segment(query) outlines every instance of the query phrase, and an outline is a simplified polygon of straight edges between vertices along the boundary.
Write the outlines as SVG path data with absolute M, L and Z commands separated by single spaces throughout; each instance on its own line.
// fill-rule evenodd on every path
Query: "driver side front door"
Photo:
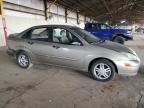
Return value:
M 84 60 L 85 48 L 79 38 L 77 37 L 67 30 L 62 28 L 53 28 L 52 39 L 51 47 L 54 48 L 50 51 L 52 51 L 50 57 L 49 62 L 53 63 L 52 64 L 64 66 L 68 67 L 77 68 L 82 68 L 84 65 Z

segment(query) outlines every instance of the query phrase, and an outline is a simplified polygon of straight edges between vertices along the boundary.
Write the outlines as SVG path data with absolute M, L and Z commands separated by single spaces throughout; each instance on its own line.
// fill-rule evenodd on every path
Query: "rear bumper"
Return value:
M 17 53 L 13 50 L 8 48 L 7 50 L 7 54 L 11 56 L 15 56 L 15 53 Z
M 124 76 L 133 76 L 137 74 L 139 70 L 140 66 L 140 60 L 135 60 L 137 61 L 115 61 L 116 64 L 118 69 L 118 74 Z M 125 64 L 131 64 L 131 66 L 127 67 L 126 68 Z

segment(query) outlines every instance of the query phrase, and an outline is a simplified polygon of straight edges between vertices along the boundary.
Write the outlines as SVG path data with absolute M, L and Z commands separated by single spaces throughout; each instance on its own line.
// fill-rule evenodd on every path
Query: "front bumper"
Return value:
M 126 40 L 133 40 L 133 35 L 131 34 L 124 34 Z
M 119 75 L 128 76 L 133 76 L 137 74 L 139 70 L 140 66 L 140 60 L 138 59 L 139 60 L 126 61 L 120 60 L 122 61 L 115 61 L 116 67 L 117 65 L 118 73 Z M 126 66 L 126 64 L 129 64 L 129 66 Z

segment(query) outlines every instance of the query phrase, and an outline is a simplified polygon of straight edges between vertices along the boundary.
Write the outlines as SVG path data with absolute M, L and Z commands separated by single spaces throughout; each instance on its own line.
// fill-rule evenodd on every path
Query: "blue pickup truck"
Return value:
M 86 23 L 85 26 L 85 30 L 89 32 L 103 40 L 108 40 L 116 42 L 123 44 L 124 44 L 125 41 L 129 40 L 133 40 L 132 32 L 130 30 L 122 29 L 114 28 L 106 24 L 102 23 Z

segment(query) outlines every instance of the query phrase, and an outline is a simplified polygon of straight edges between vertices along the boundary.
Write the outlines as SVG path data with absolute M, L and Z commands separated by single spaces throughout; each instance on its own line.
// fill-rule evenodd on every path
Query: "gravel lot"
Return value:
M 36 65 L 31 68 L 27 70 L 22 69 L 17 66 L 14 59 L 6 54 L 5 48 L 0 48 L 0 108 L 144 108 L 144 34 L 135 34 L 134 41 L 130 41 L 126 42 L 127 46 L 135 50 L 140 57 L 142 62 L 141 68 L 137 76 L 132 77 L 128 77 L 116 76 L 114 80 L 104 83 L 96 81 L 90 78 L 88 74 L 73 70 L 64 68 L 40 65 Z

